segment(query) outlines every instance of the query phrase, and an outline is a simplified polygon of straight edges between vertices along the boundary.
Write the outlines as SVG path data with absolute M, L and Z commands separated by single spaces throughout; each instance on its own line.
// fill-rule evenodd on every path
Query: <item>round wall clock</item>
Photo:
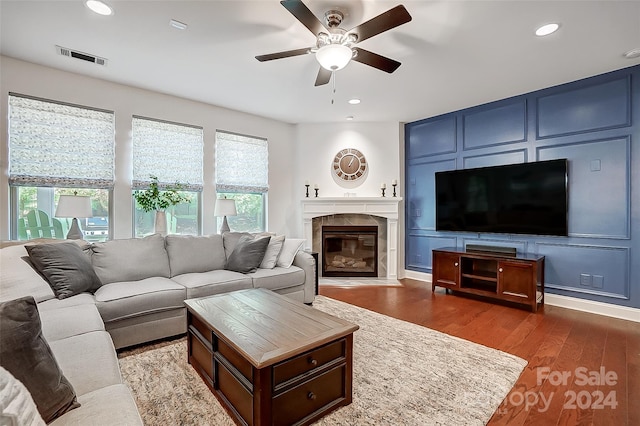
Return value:
M 359 150 L 352 148 L 348 148 L 340 151 L 335 155 L 332 166 L 334 175 L 339 179 L 346 181 L 354 181 L 359 179 L 365 175 L 367 170 L 368 165 L 364 155 Z

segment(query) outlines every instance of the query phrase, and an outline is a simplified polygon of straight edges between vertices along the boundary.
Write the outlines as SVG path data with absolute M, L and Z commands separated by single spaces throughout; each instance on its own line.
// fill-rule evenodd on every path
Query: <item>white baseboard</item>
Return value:
M 545 293 L 545 304 L 596 314 L 636 322 L 640 322 L 640 309 L 593 301 L 560 295 Z M 412 271 L 404 270 L 404 278 L 412 279 L 431 283 L 432 279 L 431 274 Z

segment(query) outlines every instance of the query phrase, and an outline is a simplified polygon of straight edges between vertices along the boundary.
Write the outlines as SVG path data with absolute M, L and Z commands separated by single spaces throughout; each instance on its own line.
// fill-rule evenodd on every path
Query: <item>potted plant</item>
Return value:
M 190 198 L 180 193 L 183 188 L 181 184 L 177 183 L 162 190 L 160 190 L 157 176 L 150 175 L 151 182 L 148 189 L 134 191 L 133 196 L 137 203 L 143 211 L 148 212 L 155 211 L 155 232 L 165 236 L 167 233 L 167 223 L 165 210 L 170 207 L 185 202 L 189 202 Z

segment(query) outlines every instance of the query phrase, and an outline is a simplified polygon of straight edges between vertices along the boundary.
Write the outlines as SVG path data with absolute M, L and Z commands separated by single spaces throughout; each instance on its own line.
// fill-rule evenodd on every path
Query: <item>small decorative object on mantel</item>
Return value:
M 309 198 L 309 187 L 310 185 L 308 180 L 305 181 L 306 193 L 306 198 Z
M 382 197 L 385 197 L 386 185 L 386 183 L 382 183 L 381 186 Z
M 314 186 L 315 194 L 316 199 L 318 196 L 319 187 L 318 184 L 315 184 Z
M 397 180 L 395 179 L 392 180 L 393 192 L 393 197 L 395 197 L 397 196 L 396 191 L 396 187 L 398 184 Z
M 133 196 L 140 208 L 146 212 L 155 211 L 155 233 L 159 233 L 163 236 L 167 236 L 167 230 L 166 209 L 175 205 L 186 202 L 190 202 L 190 198 L 180 193 L 183 189 L 182 185 L 178 183 L 167 186 L 164 190 L 160 190 L 158 177 L 151 175 L 148 189 L 134 191 Z

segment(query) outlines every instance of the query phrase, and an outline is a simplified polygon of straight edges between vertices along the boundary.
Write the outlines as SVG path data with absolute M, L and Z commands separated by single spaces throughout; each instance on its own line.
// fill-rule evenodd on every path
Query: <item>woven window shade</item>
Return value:
M 266 139 L 257 138 L 230 133 L 216 131 L 216 162 L 215 175 L 217 192 L 264 193 L 268 192 L 268 145 Z
M 114 160 L 115 128 L 113 112 L 43 100 L 10 93 L 9 98 L 9 183 L 13 186 L 36 186 L 110 189 L 114 185 Z
M 157 176 L 161 187 L 172 185 L 179 183 L 188 191 L 202 191 L 203 185 L 203 128 L 199 127 L 150 119 L 134 116 L 132 124 L 133 154 L 133 189 L 146 189 L 150 182 L 150 176 Z

